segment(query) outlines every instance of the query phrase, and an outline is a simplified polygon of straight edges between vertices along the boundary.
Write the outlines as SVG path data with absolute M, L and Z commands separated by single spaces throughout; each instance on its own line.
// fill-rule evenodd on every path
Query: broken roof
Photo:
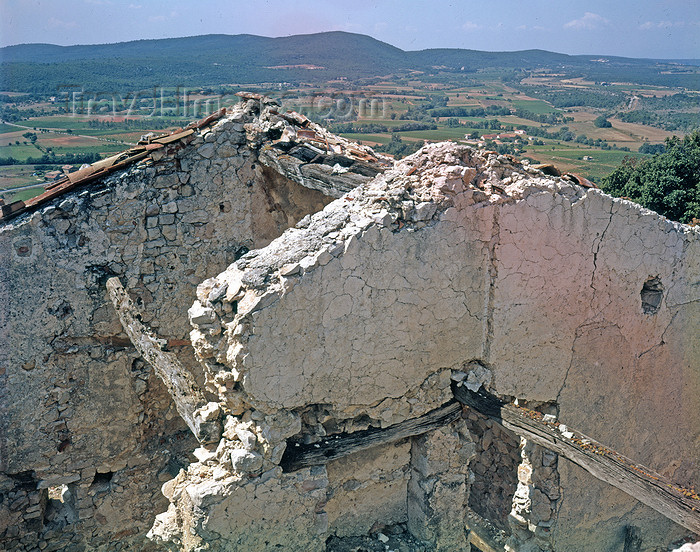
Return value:
M 261 122 L 260 129 L 246 128 L 248 143 L 261 149 L 261 163 L 306 186 L 337 197 L 376 175 L 391 165 L 391 159 L 375 154 L 370 148 L 333 135 L 301 114 L 291 111 L 279 113 L 277 101 L 255 93 L 239 92 L 245 110 L 259 115 Z M 4 222 L 23 213 L 32 211 L 78 187 L 92 184 L 117 171 L 126 169 L 132 165 L 157 163 L 168 154 L 173 154 L 190 143 L 197 133 L 215 124 L 238 108 L 221 109 L 205 118 L 191 123 L 187 126 L 165 134 L 144 136 L 134 147 L 70 173 L 46 185 L 43 193 L 31 199 L 0 205 L 0 222 Z
M 257 93 L 238 92 L 242 102 L 231 108 L 223 108 L 202 119 L 174 131 L 160 135 L 150 134 L 145 136 L 132 148 L 65 175 L 53 182 L 47 184 L 43 193 L 31 199 L 0 205 L 0 224 L 26 212 L 30 212 L 78 187 L 92 184 L 117 171 L 124 170 L 135 164 L 150 164 L 155 163 L 187 146 L 197 134 L 239 111 L 242 105 L 244 111 L 257 115 L 257 126 L 245 125 L 246 139 L 249 145 L 257 150 L 260 163 L 305 187 L 318 190 L 327 195 L 336 198 L 370 180 L 393 165 L 393 159 L 375 152 L 371 148 L 335 135 L 301 114 L 293 111 L 279 112 L 279 105 L 275 100 Z M 578 175 L 561 173 L 551 165 L 535 165 L 546 174 L 560 176 L 584 187 L 595 188 L 595 184 Z M 513 156 L 506 156 L 513 161 L 517 161 Z

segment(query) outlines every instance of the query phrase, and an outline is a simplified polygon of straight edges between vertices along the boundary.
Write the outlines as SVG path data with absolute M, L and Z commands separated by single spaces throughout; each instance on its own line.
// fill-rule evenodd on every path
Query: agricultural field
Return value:
M 13 121 L 0 121 L 0 198 L 7 202 L 30 198 L 42 192 L 45 184 L 51 182 L 54 174 L 78 169 L 83 163 L 90 163 L 125 150 L 136 144 L 141 137 L 149 132 L 162 133 L 179 127 L 190 120 L 179 117 L 128 118 L 97 115 L 87 116 L 81 113 L 66 114 L 63 106 L 55 103 L 38 101 L 28 102 L 23 95 L 5 95 L 17 103 L 3 104 L 7 111 L 13 114 Z M 21 113 L 39 114 L 32 116 L 18 116 L 15 107 Z M 163 101 L 175 101 L 166 96 Z
M 381 79 L 289 85 L 251 85 L 248 89 L 279 98 L 284 108 L 297 110 L 345 137 L 365 143 L 396 157 L 406 156 L 425 142 L 450 140 L 472 144 L 544 163 L 550 163 L 598 182 L 630 156 L 640 157 L 639 148 L 646 144 L 661 144 L 672 135 L 682 136 L 694 128 L 700 101 L 699 92 L 639 84 L 600 84 L 588 80 L 563 77 L 548 71 L 534 72 L 516 81 L 499 70 L 483 70 L 465 77 L 452 74 L 385 75 Z M 131 116 L 125 106 L 96 105 L 89 114 L 84 106 L 73 113 L 66 113 L 66 105 L 4 92 L 3 114 L 13 115 L 0 123 L 0 195 L 5 201 L 41 192 L 45 174 L 69 164 L 77 169 L 83 161 L 107 156 L 131 147 L 148 131 L 163 133 L 206 115 L 220 105 L 229 105 L 238 100 L 232 94 L 237 88 L 221 89 L 217 92 L 182 95 L 177 88 L 145 101 L 151 112 L 142 108 Z M 609 123 L 603 126 L 596 123 L 602 117 Z M 635 115 L 637 108 L 645 110 L 642 115 Z M 514 138 L 515 130 L 525 131 Z
M 556 113 L 558 111 L 553 106 L 546 102 L 541 100 L 521 99 L 513 99 L 512 104 L 514 108 L 529 111 L 536 114 Z
M 17 200 L 16 195 L 32 197 L 43 190 L 43 184 L 46 180 L 37 173 L 33 166 L 29 165 L 15 165 L 13 166 L 4 166 L 0 167 L 0 191 L 0 197 L 8 202 Z M 24 197 L 18 199 L 26 199 Z
M 626 157 L 643 157 L 643 154 L 620 151 L 608 151 L 587 147 L 579 147 L 563 145 L 558 146 L 534 146 L 528 150 L 526 156 L 541 163 L 552 163 L 561 170 L 583 175 L 592 180 L 598 181 L 618 167 Z M 583 159 L 590 158 L 590 160 Z

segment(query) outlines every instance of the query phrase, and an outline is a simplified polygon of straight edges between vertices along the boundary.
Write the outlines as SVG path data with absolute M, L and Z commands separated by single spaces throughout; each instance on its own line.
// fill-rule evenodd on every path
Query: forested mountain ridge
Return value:
M 700 61 L 689 60 L 685 65 L 672 61 L 560 54 L 541 50 L 526 50 L 515 52 L 489 52 L 460 49 L 430 49 L 418 51 L 405 51 L 365 35 L 335 31 L 313 34 L 271 38 L 245 34 L 237 35 L 216 34 L 181 38 L 142 40 L 112 44 L 65 46 L 46 44 L 24 44 L 0 48 L 0 90 L 23 92 L 49 92 L 67 84 L 90 85 L 94 87 L 115 87 L 121 90 L 131 90 L 154 86 L 205 86 L 236 83 L 283 82 L 321 82 L 343 77 L 353 80 L 410 71 L 471 73 L 488 68 L 510 69 L 515 71 L 549 68 L 594 80 L 618 80 L 622 74 L 626 81 L 700 89 L 700 67 Z

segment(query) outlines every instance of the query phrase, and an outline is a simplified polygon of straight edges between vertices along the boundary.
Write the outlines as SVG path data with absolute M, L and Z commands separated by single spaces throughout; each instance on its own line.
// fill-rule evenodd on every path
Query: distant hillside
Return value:
M 603 62 L 592 59 L 600 56 L 573 56 L 538 50 L 511 52 L 488 52 L 458 49 L 435 49 L 407 52 L 368 36 L 338 31 L 278 38 L 270 38 L 251 35 L 210 35 L 172 39 L 144 40 L 112 44 L 71 46 L 59 46 L 48 44 L 26 44 L 0 48 L 0 90 L 23 92 L 53 92 L 61 86 L 76 85 L 92 90 L 134 90 L 157 86 L 207 86 L 236 83 L 285 82 L 319 82 L 341 77 L 353 80 L 413 70 L 428 72 L 471 72 L 486 68 L 519 69 L 549 68 L 599 80 L 619 80 L 622 75 L 626 81 L 700 89 L 700 69 L 691 65 L 672 65 L 665 61 L 609 57 Z

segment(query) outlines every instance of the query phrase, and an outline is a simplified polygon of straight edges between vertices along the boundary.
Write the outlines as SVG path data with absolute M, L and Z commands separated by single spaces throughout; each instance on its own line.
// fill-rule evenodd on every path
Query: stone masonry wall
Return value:
M 287 473 L 279 466 L 286 447 L 401 423 L 441 407 L 452 399 L 451 385 L 466 383 L 499 396 L 544 405 L 549 414 L 689 488 L 700 483 L 700 342 L 700 241 L 698 230 L 670 222 L 633 204 L 549 176 L 507 157 L 449 144 L 430 145 L 358 189 L 351 188 L 378 173 L 366 148 L 351 147 L 294 114 L 281 115 L 263 98 L 247 100 L 214 126 L 154 152 L 140 165 L 57 199 L 0 227 L 0 376 L 0 547 L 9 550 L 247 550 L 324 551 L 329 540 L 371 534 L 377 527 L 404 526 L 424 550 L 469 550 L 466 520 L 469 505 L 507 533 L 509 550 L 618 551 L 632 526 L 648 550 L 662 549 L 688 532 L 564 460 L 468 414 L 440 429 L 314 467 Z M 221 442 L 199 447 L 179 417 L 163 385 L 129 343 L 105 293 L 105 280 L 117 274 L 150 325 L 218 403 L 225 424 Z
M 476 443 L 476 454 L 469 466 L 472 476 L 469 507 L 482 517 L 489 520 L 500 530 L 508 531 L 507 519 L 512 507 L 512 502 L 517 486 L 517 467 L 520 462 L 519 438 L 495 422 L 471 409 L 465 422 Z
M 83 189 L 68 193 L 32 214 L 26 214 L 0 227 L 0 514 L 0 548 L 7 550 L 152 550 L 160 547 L 143 539 L 156 514 L 168 505 L 159 487 L 185 466 L 196 443 L 179 416 L 160 381 L 127 340 L 105 291 L 105 279 L 117 274 L 143 313 L 143 322 L 155 330 L 203 382 L 192 354 L 187 315 L 197 283 L 220 272 L 247 250 L 263 246 L 307 214 L 321 209 L 331 198 L 268 170 L 257 162 L 257 150 L 268 141 L 269 115 L 256 100 L 241 103 L 223 120 L 183 141 L 154 152 L 148 161 Z
M 396 424 L 440 406 L 451 398 L 450 379 L 465 378 L 504 398 L 546 404 L 560 420 L 681 483 L 698 485 L 700 453 L 700 345 L 697 339 L 700 316 L 700 238 L 696 229 L 674 223 L 632 204 L 545 174 L 509 158 L 456 145 L 429 145 L 372 182 L 343 196 L 263 248 L 246 255 L 199 289 L 191 337 L 211 390 L 216 391 L 229 429 L 217 446 L 200 448 L 200 459 L 168 485 L 169 508 L 155 524 L 151 536 L 193 550 L 203 543 L 218 551 L 244 538 L 251 549 L 268 550 L 263 542 L 286 542 L 289 550 L 321 550 L 331 530 L 325 523 L 328 469 L 313 473 L 283 473 L 278 465 L 288 440 Z M 511 550 L 614 550 L 628 525 L 640 526 L 647 548 L 664 547 L 687 532 L 629 497 L 524 442 L 513 504 Z M 409 530 L 438 549 L 465 549 L 463 522 L 468 491 L 463 473 L 456 469 L 429 469 L 431 488 L 446 491 L 417 493 L 409 482 L 407 498 L 422 496 L 421 508 L 407 508 Z M 465 427 L 446 440 L 427 434 L 437 448 L 412 446 L 411 466 L 439 456 L 442 465 L 467 466 L 475 451 L 473 438 Z M 251 511 L 277 510 L 289 499 L 300 508 L 264 524 Z M 326 416 L 319 424 L 301 423 L 309 408 L 322 408 Z M 462 488 L 459 498 L 447 491 Z

